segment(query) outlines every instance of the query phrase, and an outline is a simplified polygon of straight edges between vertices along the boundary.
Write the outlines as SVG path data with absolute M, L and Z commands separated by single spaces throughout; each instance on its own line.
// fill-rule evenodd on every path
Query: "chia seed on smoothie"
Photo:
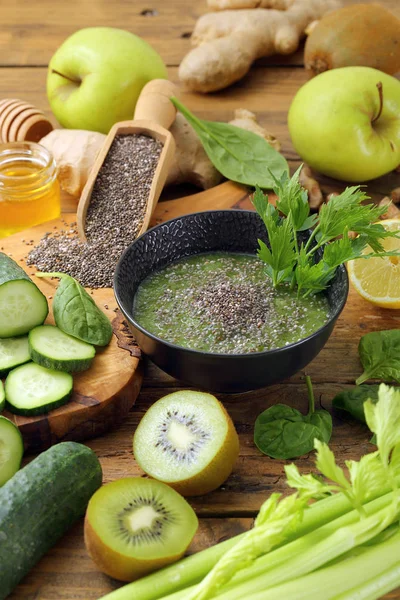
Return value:
M 222 353 L 247 353 L 263 351 L 281 347 L 305 338 L 324 325 L 329 317 L 329 304 L 324 294 L 301 299 L 287 285 L 276 289 L 265 272 L 265 264 L 255 256 L 243 254 L 218 252 L 192 256 L 175 262 L 147 277 L 140 285 L 134 299 L 133 316 L 140 325 L 151 333 L 171 343 L 203 352 Z

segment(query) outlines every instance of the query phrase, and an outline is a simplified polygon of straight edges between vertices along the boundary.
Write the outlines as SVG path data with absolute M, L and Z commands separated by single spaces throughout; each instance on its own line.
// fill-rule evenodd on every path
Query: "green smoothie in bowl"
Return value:
M 134 298 L 133 315 L 138 324 L 154 335 L 176 345 L 204 352 L 227 354 L 236 354 L 258 352 L 279 348 L 306 338 L 325 324 L 330 314 L 328 302 L 325 296 L 321 294 L 305 298 L 300 296 L 288 284 L 274 289 L 271 279 L 265 274 L 265 264 L 255 255 L 237 253 L 213 252 L 183 258 L 151 274 L 140 285 Z

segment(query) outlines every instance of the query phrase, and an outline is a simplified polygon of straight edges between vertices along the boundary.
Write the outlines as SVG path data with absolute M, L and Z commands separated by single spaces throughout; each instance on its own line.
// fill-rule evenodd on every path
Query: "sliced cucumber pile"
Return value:
M 6 338 L 26 334 L 34 327 L 43 323 L 47 316 L 48 312 L 48 306 L 46 298 L 21 267 L 9 257 L 3 253 L 0 253 L 0 338 Z
M 6 406 L 12 413 L 29 416 L 46 413 L 66 403 L 72 394 L 73 382 L 72 376 L 68 373 L 45 368 L 35 363 L 29 363 L 16 368 L 11 371 L 7 377 L 5 384 Z
M 29 345 L 27 336 L 0 339 L 0 377 L 5 376 L 10 370 L 31 360 L 30 356 Z
M 4 410 L 5 404 L 5 393 L 4 386 L 1 380 L 0 381 L 0 413 Z
M 95 354 L 95 348 L 91 345 L 75 338 L 63 332 L 57 327 L 50 325 L 37 326 L 29 332 L 29 343 L 30 355 L 33 361 L 38 364 L 47 368 L 70 372 L 80 372 L 86 370 L 90 367 Z
M 4 485 L 19 470 L 24 450 L 22 436 L 17 426 L 8 419 L 0 415 L 0 486 Z

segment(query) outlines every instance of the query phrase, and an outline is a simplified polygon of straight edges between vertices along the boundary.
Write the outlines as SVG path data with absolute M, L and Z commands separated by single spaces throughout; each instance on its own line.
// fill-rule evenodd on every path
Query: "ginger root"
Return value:
M 400 209 L 394 204 L 392 199 L 388 197 L 384 197 L 379 203 L 380 207 L 384 206 L 388 207 L 387 211 L 380 217 L 382 220 L 387 219 L 395 219 L 399 218 L 400 214 Z
M 280 10 L 286 10 L 293 4 L 294 0 L 207 0 L 208 7 L 214 10 L 239 9 L 266 8 Z
M 167 180 L 166 185 L 185 183 L 190 183 L 203 189 L 208 189 L 218 184 L 222 181 L 222 176 L 213 165 L 209 159 L 197 135 L 191 126 L 182 115 L 178 113 L 175 121 L 170 130 L 174 137 L 176 144 L 175 158 L 169 173 Z M 278 140 L 264 128 L 258 124 L 255 114 L 245 109 L 240 108 L 234 111 L 234 119 L 229 123 L 246 130 L 251 131 L 264 138 L 272 146 L 278 151 L 280 150 L 280 144 Z
M 86 182 L 96 157 L 106 138 L 104 134 L 90 131 L 65 129 L 55 129 L 40 140 L 40 144 L 46 147 L 53 155 L 57 165 L 58 171 L 58 178 L 62 193 L 66 194 L 78 201 L 83 188 Z
M 310 168 L 308 165 L 304 165 L 300 173 L 299 179 L 299 183 L 306 189 L 308 193 L 309 203 L 311 210 L 318 211 L 320 207 L 324 202 L 324 198 L 318 181 L 314 179 Z
M 281 145 L 279 141 L 263 127 L 259 125 L 256 119 L 256 115 L 250 111 L 241 108 L 234 111 L 234 119 L 229 122 L 230 124 L 254 133 L 262 137 L 274 148 L 279 152 L 281 149 Z
M 210 92 L 222 89 L 241 79 L 249 70 L 255 59 L 274 54 L 290 54 L 296 50 L 307 26 L 313 21 L 320 18 L 326 13 L 338 7 L 338 0 L 295 0 L 286 11 L 262 8 L 243 10 L 229 10 L 204 14 L 197 22 L 192 37 L 192 44 L 196 46 L 183 60 L 179 69 L 179 78 L 189 89 L 200 92 Z

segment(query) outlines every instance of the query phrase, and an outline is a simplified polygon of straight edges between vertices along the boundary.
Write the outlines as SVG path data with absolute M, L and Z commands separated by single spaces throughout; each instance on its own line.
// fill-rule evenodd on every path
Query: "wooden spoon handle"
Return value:
M 168 130 L 176 118 L 176 110 L 169 98 L 176 95 L 176 87 L 172 82 L 162 79 L 155 79 L 146 84 L 142 90 L 137 102 L 134 115 L 134 120 L 147 120 L 155 122 Z

